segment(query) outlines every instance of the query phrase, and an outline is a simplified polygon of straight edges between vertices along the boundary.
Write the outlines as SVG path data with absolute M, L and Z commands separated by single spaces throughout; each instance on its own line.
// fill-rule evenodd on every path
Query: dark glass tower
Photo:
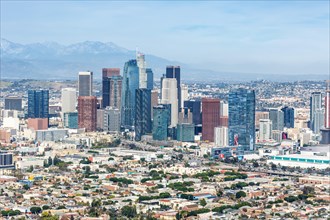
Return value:
M 148 89 L 152 90 L 153 88 L 154 79 L 154 75 L 152 70 L 151 68 L 147 68 L 146 70 L 147 78 L 147 89 Z
M 229 94 L 229 100 L 228 98 L 229 108 L 229 117 L 228 121 L 229 139 L 229 146 L 241 145 L 247 147 L 245 149 L 254 150 L 255 138 L 255 90 L 249 90 L 240 88 L 240 89 L 231 90 Z
M 193 124 L 198 125 L 198 124 L 202 124 L 201 106 L 201 101 L 199 100 L 187 100 L 189 101 L 184 101 L 184 107 L 188 108 L 192 112 L 193 118 Z
M 135 139 L 136 141 L 140 141 L 142 136 L 148 133 L 151 133 L 151 90 L 149 89 L 137 89 L 136 92 L 136 98 L 135 125 Z
M 127 127 L 125 128 L 130 128 L 134 126 L 135 112 L 136 91 L 139 87 L 139 69 L 137 65 L 137 61 L 135 60 L 129 60 L 129 61 L 125 63 L 123 74 L 122 91 L 121 98 L 121 114 L 122 126 Z
M 167 66 L 166 69 L 166 78 L 176 78 L 177 82 L 178 94 L 178 112 L 182 106 L 181 105 L 181 88 L 180 71 L 180 66 Z
M 284 126 L 288 128 L 294 128 L 294 108 L 288 107 L 287 106 L 281 109 L 283 111 L 284 115 Z
M 102 107 L 105 108 L 109 106 L 120 108 L 121 90 L 122 82 L 122 78 L 120 75 L 120 69 L 118 68 L 103 68 L 102 71 Z M 119 106 L 118 104 L 119 101 Z
M 49 116 L 49 91 L 47 90 L 29 90 L 28 93 L 28 118 L 48 118 Z

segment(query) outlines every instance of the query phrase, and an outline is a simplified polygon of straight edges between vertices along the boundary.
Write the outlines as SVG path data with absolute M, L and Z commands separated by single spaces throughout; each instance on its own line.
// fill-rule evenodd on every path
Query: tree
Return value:
M 29 190 L 30 188 L 31 187 L 27 184 L 24 184 L 23 187 L 25 190 Z
M 39 207 L 31 207 L 30 209 L 31 213 L 36 214 L 38 214 L 42 212 L 42 209 Z
M 42 206 L 42 209 L 45 210 L 49 210 L 50 208 L 50 206 L 46 205 Z
M 125 216 L 129 218 L 133 218 L 136 217 L 137 213 L 136 211 L 136 207 L 134 206 L 123 206 L 121 209 L 121 213 L 124 217 Z
M 271 168 L 272 170 L 276 170 L 277 167 L 276 164 L 271 164 Z
M 308 186 L 304 186 L 303 190 L 302 190 L 304 195 L 313 194 L 315 193 L 315 191 L 314 187 Z
M 201 206 L 205 207 L 207 203 L 204 198 L 199 201 L 199 202 Z
M 48 167 L 52 165 L 53 164 L 53 160 L 50 156 L 48 159 Z
M 236 198 L 239 199 L 243 197 L 246 197 L 246 193 L 243 191 L 238 191 L 236 194 Z
M 259 163 L 255 161 L 253 163 L 253 167 L 256 167 L 254 168 L 259 167 Z

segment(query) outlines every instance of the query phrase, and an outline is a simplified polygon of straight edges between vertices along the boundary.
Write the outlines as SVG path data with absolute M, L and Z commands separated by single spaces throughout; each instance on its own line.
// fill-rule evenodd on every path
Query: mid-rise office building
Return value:
M 214 139 L 215 139 L 214 141 L 215 145 L 219 147 L 223 147 L 228 146 L 228 127 L 215 127 L 214 132 Z
M 201 101 L 199 100 L 187 100 L 189 101 L 184 101 L 184 107 L 186 107 L 191 110 L 189 111 L 192 112 L 193 118 L 193 124 L 198 125 L 198 124 L 202 124 L 202 120 L 201 107 Z
M 96 131 L 97 117 L 97 98 L 94 96 L 82 96 L 78 97 L 78 127 L 81 128 L 85 128 L 87 132 Z
M 269 118 L 272 122 L 272 130 L 278 130 L 283 131 L 284 127 L 284 113 L 280 109 L 274 108 L 270 108 L 269 111 Z
M 17 97 L 11 96 L 13 97 L 6 97 L 5 100 L 5 109 L 8 110 L 13 110 L 22 111 L 22 99 L 23 98 Z
M 63 119 L 64 126 L 65 128 L 76 129 L 78 128 L 78 112 L 65 112 L 63 116 L 64 120 Z
M 108 107 L 105 109 L 104 110 L 104 115 L 103 119 L 104 119 L 103 129 L 104 131 L 115 132 L 120 132 L 121 116 L 120 110 L 118 108 Z
M 269 119 L 269 111 L 256 111 L 255 114 L 255 125 L 256 129 L 259 129 L 260 128 L 259 123 L 260 123 L 260 119 Z
M 168 126 L 170 125 L 171 117 L 171 109 L 170 105 L 159 105 L 154 107 L 153 108 L 153 113 L 152 132 L 153 140 L 157 140 L 161 141 L 163 140 L 167 140 L 168 136 Z
M 5 169 L 14 168 L 14 165 L 13 154 L 8 152 L 0 152 L 0 169 Z
M 75 88 L 62 88 L 61 93 L 62 109 L 62 113 L 71 112 L 75 112 L 76 110 L 76 104 L 77 96 L 76 94 L 77 92 Z
M 294 121 L 295 119 L 294 108 L 288 107 L 287 106 L 281 109 L 284 115 L 284 127 L 289 128 L 294 128 Z
M 177 141 L 186 142 L 194 142 L 194 134 L 195 126 L 193 124 L 187 123 L 182 123 L 177 125 L 177 131 L 176 138 L 177 136 Z
M 193 124 L 193 122 L 192 113 L 191 113 L 189 108 L 185 107 L 180 109 L 182 110 L 179 112 L 178 123 L 181 124 L 185 123 L 188 124 Z
M 204 141 L 208 141 L 213 142 L 214 140 L 214 128 L 218 126 L 219 125 L 220 113 L 220 99 L 203 98 L 202 101 L 202 138 Z
M 142 136 L 148 133 L 151 133 L 151 126 L 152 128 L 151 119 L 151 90 L 146 88 L 142 88 L 144 89 L 137 89 L 136 92 L 136 101 L 135 122 L 135 139 L 136 141 L 140 141 Z
M 28 118 L 48 118 L 49 116 L 49 91 L 47 90 L 29 90 L 28 93 Z
M 260 123 L 259 138 L 260 141 L 267 141 L 271 139 L 272 139 L 272 121 L 269 119 L 260 119 Z
M 228 100 L 229 108 L 228 130 L 229 134 L 229 145 L 234 146 L 241 145 L 247 147 L 245 149 L 254 150 L 255 142 L 255 90 L 249 90 L 240 88 L 236 89 L 230 91 Z

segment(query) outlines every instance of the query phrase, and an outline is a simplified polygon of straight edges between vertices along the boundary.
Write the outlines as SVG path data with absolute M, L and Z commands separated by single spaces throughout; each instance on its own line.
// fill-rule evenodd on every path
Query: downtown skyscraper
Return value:
M 120 109 L 121 103 L 122 83 L 123 79 L 120 75 L 120 69 L 118 68 L 103 68 L 102 71 L 102 108 L 106 108 L 108 106 Z
M 203 98 L 202 101 L 202 138 L 204 141 L 208 141 L 213 142 L 214 140 L 214 129 L 219 125 L 220 119 L 220 99 Z
M 229 107 L 229 117 L 228 121 L 229 145 L 232 146 L 236 146 L 241 145 L 245 147 L 250 150 L 254 150 L 255 140 L 255 90 L 249 90 L 241 88 L 238 89 L 230 90 L 228 102 Z
M 166 69 L 166 78 L 174 78 L 176 79 L 177 87 L 176 85 L 177 89 L 178 108 L 178 113 L 181 107 L 181 75 L 180 66 L 167 66 Z M 162 85 L 162 82 L 161 83 Z
M 85 72 L 79 72 L 78 79 L 78 90 L 79 96 L 92 96 L 93 94 L 93 72 L 87 71 Z
M 151 126 L 152 128 L 151 119 L 151 90 L 146 88 L 142 88 L 144 89 L 137 89 L 136 92 L 136 101 L 135 122 L 135 140 L 140 141 L 142 136 L 148 133 L 151 133 Z
M 325 125 L 325 121 L 323 115 L 324 117 L 324 111 L 322 107 L 322 96 L 321 92 L 314 92 L 311 94 L 310 101 L 310 127 L 313 131 L 315 133 L 320 133 L 320 129 Z
M 28 93 L 28 113 L 27 117 L 30 118 L 47 118 L 48 120 L 49 114 L 49 91 L 47 90 L 29 90 Z

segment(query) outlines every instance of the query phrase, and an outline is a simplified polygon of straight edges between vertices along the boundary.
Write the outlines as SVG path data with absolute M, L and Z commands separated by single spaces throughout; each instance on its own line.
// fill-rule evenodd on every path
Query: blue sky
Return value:
M 145 53 L 152 54 L 169 59 L 191 64 L 196 67 L 209 69 L 218 71 L 278 74 L 329 74 L 329 1 L 181 1 L 177 2 L 169 1 L 46 1 L 5 1 L 1 0 L 1 37 L 19 43 L 27 43 L 51 41 L 67 44 L 90 40 L 113 42 L 125 48 L 132 49 L 138 48 Z

